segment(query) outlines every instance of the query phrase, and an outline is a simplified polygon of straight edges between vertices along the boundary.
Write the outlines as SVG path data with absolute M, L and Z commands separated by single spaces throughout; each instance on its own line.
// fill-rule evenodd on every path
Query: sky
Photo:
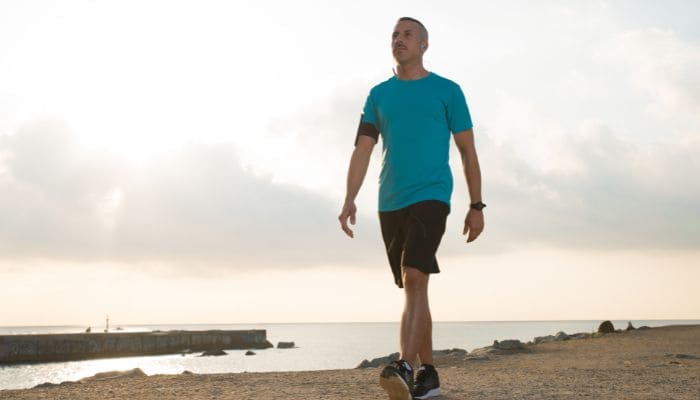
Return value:
M 467 244 L 461 232 L 469 198 L 454 145 L 450 157 L 455 183 L 447 229 L 438 254 L 442 273 L 431 276 L 429 289 L 433 320 L 700 319 L 700 184 L 700 27 L 694 17 L 700 14 L 700 4 L 692 1 L 532 1 L 343 2 L 299 1 L 17 1 L 0 2 L 0 305 L 0 325 L 99 325 L 108 313 L 113 324 L 399 321 L 404 295 L 394 284 L 379 233 L 376 198 L 382 146 L 376 146 L 360 196 L 354 240 L 341 232 L 337 219 L 345 192 L 345 177 L 362 106 L 371 87 L 393 75 L 389 36 L 398 17 L 420 18 L 431 34 L 425 67 L 460 84 L 470 109 L 481 168 L 486 227 L 477 241 Z

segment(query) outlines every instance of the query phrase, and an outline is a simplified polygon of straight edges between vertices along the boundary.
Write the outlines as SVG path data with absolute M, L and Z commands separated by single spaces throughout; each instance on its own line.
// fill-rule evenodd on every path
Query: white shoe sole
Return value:
M 427 399 L 428 398 L 440 396 L 440 387 L 429 390 L 427 393 L 419 397 L 413 397 L 414 399 L 419 400 Z
M 411 394 L 409 389 L 406 383 L 402 379 L 397 376 L 387 377 L 389 378 L 380 377 L 380 386 L 386 391 L 389 396 L 389 400 L 412 400 Z

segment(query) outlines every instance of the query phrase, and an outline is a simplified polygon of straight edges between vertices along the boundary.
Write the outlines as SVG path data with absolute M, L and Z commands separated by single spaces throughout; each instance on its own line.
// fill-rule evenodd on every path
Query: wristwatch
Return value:
M 480 211 L 487 206 L 484 203 L 480 201 L 475 203 L 470 204 L 470 208 Z

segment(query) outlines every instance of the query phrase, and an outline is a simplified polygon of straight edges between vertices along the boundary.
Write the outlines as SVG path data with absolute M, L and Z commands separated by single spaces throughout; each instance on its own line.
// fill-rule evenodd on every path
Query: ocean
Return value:
M 266 329 L 269 342 L 276 346 L 279 341 L 294 341 L 297 348 L 254 350 L 257 355 L 245 356 L 245 350 L 227 350 L 228 355 L 215 357 L 198 357 L 201 353 L 119 358 L 6 366 L 0 366 L 0 390 L 29 388 L 44 382 L 57 383 L 81 379 L 101 372 L 139 368 L 149 375 L 158 374 L 179 374 L 186 370 L 196 373 L 212 373 L 315 370 L 355 368 L 362 360 L 385 356 L 398 350 L 399 326 L 397 322 L 380 323 L 280 323 L 196 325 L 121 325 L 124 332 L 178 329 L 183 330 L 207 330 L 211 329 L 232 330 Z M 469 322 L 433 322 L 433 337 L 434 349 L 462 348 L 468 351 L 493 344 L 493 340 L 517 339 L 526 342 L 537 336 L 543 336 L 563 331 L 569 334 L 596 331 L 601 320 L 590 321 L 505 321 Z M 85 331 L 84 326 L 52 326 L 48 327 L 0 327 L 0 334 L 55 333 L 76 333 Z M 685 324 L 700 324 L 700 320 L 630 320 L 635 327 L 646 325 L 652 327 L 657 326 Z M 626 328 L 628 320 L 612 320 L 615 328 Z

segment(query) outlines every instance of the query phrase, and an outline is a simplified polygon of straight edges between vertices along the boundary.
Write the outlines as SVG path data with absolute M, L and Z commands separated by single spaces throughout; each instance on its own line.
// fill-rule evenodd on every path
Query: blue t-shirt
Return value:
M 453 188 L 453 180 L 449 164 L 449 150 L 451 134 L 472 128 L 472 122 L 463 92 L 455 82 L 431 72 L 426 76 L 416 80 L 401 80 L 394 76 L 372 88 L 364 106 L 360 126 L 371 129 L 361 129 L 358 134 L 370 134 L 378 131 L 382 138 L 383 148 L 383 159 L 379 182 L 379 211 L 390 211 L 399 209 L 424 200 L 441 200 L 449 205 Z

